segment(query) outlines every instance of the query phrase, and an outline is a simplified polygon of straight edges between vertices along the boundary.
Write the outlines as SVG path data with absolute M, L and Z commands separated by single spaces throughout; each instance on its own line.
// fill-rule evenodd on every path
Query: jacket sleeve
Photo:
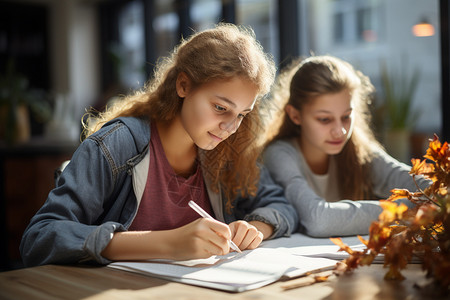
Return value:
M 267 147 L 264 153 L 264 163 L 271 174 L 275 182 L 279 184 L 284 188 L 286 197 L 291 204 L 295 207 L 299 217 L 299 230 L 311 236 L 316 237 L 344 236 L 348 235 L 367 234 L 370 225 L 372 221 L 377 219 L 382 210 L 379 205 L 379 201 L 371 201 L 367 200 L 361 201 L 343 200 L 335 202 L 328 202 L 324 199 L 318 196 L 309 185 L 299 166 L 300 160 L 296 149 L 288 143 L 283 141 L 278 141 Z
M 109 242 L 114 232 L 124 230 L 123 226 L 116 222 L 102 222 L 107 207 L 112 206 L 106 201 L 112 201 L 112 195 L 117 178 L 113 177 L 110 163 L 102 150 L 94 140 L 86 139 L 75 152 L 70 162 L 61 175 L 58 186 L 50 192 L 45 203 L 31 220 L 23 235 L 20 247 L 21 255 L 25 266 L 30 266 L 54 263 L 68 264 L 89 261 L 94 261 L 104 264 L 109 263 L 100 254 Z
M 260 176 L 257 193 L 254 197 L 244 199 L 239 197 L 236 203 L 235 214 L 236 219 L 243 219 L 247 221 L 260 221 L 272 225 L 274 228 L 274 233 L 268 238 L 274 238 L 282 236 L 288 236 L 297 229 L 298 217 L 294 209 L 288 202 L 284 195 L 283 189 L 279 185 L 275 184 L 267 170 L 263 165 L 260 165 Z

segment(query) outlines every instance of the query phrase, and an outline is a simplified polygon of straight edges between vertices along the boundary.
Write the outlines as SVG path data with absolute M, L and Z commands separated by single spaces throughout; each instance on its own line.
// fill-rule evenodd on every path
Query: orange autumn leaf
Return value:
M 412 255 L 412 250 L 411 245 L 409 241 L 408 235 L 406 231 L 402 231 L 402 232 L 391 236 L 392 237 L 386 246 L 385 257 L 385 266 L 389 265 L 396 269 L 402 269 L 406 266 Z
M 440 142 L 436 135 L 435 135 L 433 140 L 429 142 L 429 147 L 424 158 L 426 158 L 436 162 L 438 161 L 445 160 L 448 154 L 449 147 L 447 141 L 443 144 Z
M 450 291 L 450 161 L 450 150 L 447 142 L 441 144 L 437 136 L 429 142 L 429 148 L 424 156 L 428 160 L 411 159 L 412 167 L 410 174 L 417 187 L 417 191 L 410 191 L 406 189 L 391 189 L 391 196 L 387 199 L 379 202 L 383 210 L 380 214 L 378 220 L 372 222 L 369 228 L 369 237 L 367 241 L 358 235 L 359 240 L 367 247 L 361 251 L 352 250 L 339 239 L 335 242 L 344 251 L 349 252 L 350 256 L 345 260 L 346 272 L 363 265 L 370 265 L 379 253 L 384 255 L 384 263 L 389 269 L 385 276 L 385 280 L 399 280 L 404 278 L 401 272 L 414 257 L 422 258 L 422 269 L 426 272 L 426 276 L 431 277 L 435 280 L 432 284 L 438 284 L 446 291 Z M 416 180 L 416 175 L 422 175 L 427 179 L 431 180 L 431 184 L 424 189 Z M 394 201 L 399 199 L 407 199 L 413 203 L 414 207 L 410 209 L 404 204 L 397 205 Z
M 448 193 L 449 195 L 449 188 L 447 187 L 440 187 L 438 191 L 439 195 L 443 197 L 445 197 Z
M 364 239 L 364 238 L 359 235 L 357 236 L 358 238 L 361 242 L 362 243 L 366 246 L 368 245 L 368 241 Z
M 441 147 L 438 153 L 439 157 L 443 159 L 445 159 L 448 154 L 449 148 L 449 146 L 447 142 L 444 142 L 444 143 Z
M 401 203 L 399 206 L 396 202 L 386 201 L 380 200 L 380 205 L 383 209 L 382 213 L 379 216 L 379 220 L 383 222 L 388 223 L 392 222 L 397 219 L 401 219 L 402 216 L 404 212 L 408 210 L 408 208 L 405 204 Z
M 391 190 L 391 196 L 386 200 L 389 201 L 394 201 L 400 199 L 405 199 L 403 198 L 411 199 L 411 193 L 406 189 L 395 189 Z
M 433 205 L 422 205 L 418 210 L 415 216 L 414 220 L 414 224 L 418 225 L 419 226 L 423 226 L 432 223 L 436 216 L 436 215 L 439 211 L 438 212 L 438 207 Z
M 444 232 L 444 227 L 442 223 L 437 223 L 433 225 L 432 228 L 436 234 L 439 234 Z
M 350 254 L 353 254 L 354 251 L 347 245 L 343 243 L 342 239 L 340 238 L 330 238 L 331 241 L 335 244 L 341 248 L 337 251 L 344 251 Z
M 391 228 L 379 222 L 373 221 L 369 228 L 369 240 L 367 246 L 368 249 L 373 249 L 377 251 L 380 251 L 384 246 L 389 239 L 391 235 Z
M 392 225 L 390 226 L 391 234 L 391 235 L 395 235 L 401 233 L 401 232 L 406 230 L 408 227 L 404 225 Z
M 365 266 L 371 265 L 373 261 L 377 254 L 378 253 L 370 252 L 370 253 L 363 255 L 358 263 L 362 266 L 367 265 Z
M 430 141 L 429 146 L 424 157 L 433 161 L 436 161 L 437 154 L 439 151 L 441 147 L 441 144 L 439 140 L 434 137 L 434 139 Z
M 427 163 L 426 160 L 415 159 L 411 159 L 412 168 L 411 169 L 409 173 L 412 174 L 419 175 L 424 174 L 428 174 L 434 171 L 434 165 L 430 163 Z
M 349 257 L 343 261 L 346 265 L 348 270 L 356 269 L 361 263 L 361 257 L 360 253 L 356 253 L 358 254 L 353 254 Z

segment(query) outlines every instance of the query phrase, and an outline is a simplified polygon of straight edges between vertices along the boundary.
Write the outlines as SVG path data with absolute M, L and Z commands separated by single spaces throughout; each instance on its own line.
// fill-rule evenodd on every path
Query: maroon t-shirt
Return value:
M 167 160 L 159 135 L 156 125 L 152 124 L 151 129 L 149 170 L 146 184 L 142 199 L 139 206 L 137 214 L 129 229 L 134 231 L 147 230 L 165 230 L 177 228 L 187 224 L 195 220 L 200 217 L 193 209 L 188 206 L 188 201 L 193 200 L 213 217 L 212 209 L 206 189 L 200 165 L 198 163 L 196 172 L 188 178 L 177 175 Z

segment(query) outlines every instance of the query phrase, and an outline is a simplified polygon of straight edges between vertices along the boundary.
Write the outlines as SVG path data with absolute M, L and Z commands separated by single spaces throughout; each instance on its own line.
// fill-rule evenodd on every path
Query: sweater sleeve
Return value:
M 407 189 L 410 191 L 416 191 L 417 187 L 413 180 L 415 180 L 418 186 L 422 189 L 426 188 L 431 182 L 422 176 L 418 176 L 414 178 L 409 173 L 411 169 L 410 166 L 400 162 L 395 159 L 382 150 L 378 150 L 373 160 L 371 167 L 371 173 L 373 189 L 374 194 L 378 197 L 384 199 L 390 196 L 391 190 L 396 188 Z M 408 201 L 407 203 L 412 203 Z
M 335 202 L 328 202 L 324 199 L 318 196 L 309 185 L 305 177 L 300 168 L 300 160 L 296 149 L 286 141 L 277 141 L 266 148 L 264 155 L 264 163 L 271 174 L 274 181 L 282 186 L 285 191 L 285 195 L 288 200 L 295 208 L 299 217 L 299 230 L 311 236 L 318 237 L 341 236 L 363 234 L 368 234 L 368 230 L 372 221 L 376 220 L 382 210 L 378 201 L 371 201 L 367 200 L 361 201 L 343 200 Z

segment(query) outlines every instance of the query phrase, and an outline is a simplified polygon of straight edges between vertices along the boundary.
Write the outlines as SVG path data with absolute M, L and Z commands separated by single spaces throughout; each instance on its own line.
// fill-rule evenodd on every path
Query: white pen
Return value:
M 198 213 L 201 217 L 210 219 L 214 219 L 205 211 L 197 204 L 194 201 L 190 200 L 188 204 L 192 209 Z M 230 240 L 230 247 L 234 250 L 240 253 L 242 253 L 242 252 L 237 245 L 235 245 L 233 241 Z

